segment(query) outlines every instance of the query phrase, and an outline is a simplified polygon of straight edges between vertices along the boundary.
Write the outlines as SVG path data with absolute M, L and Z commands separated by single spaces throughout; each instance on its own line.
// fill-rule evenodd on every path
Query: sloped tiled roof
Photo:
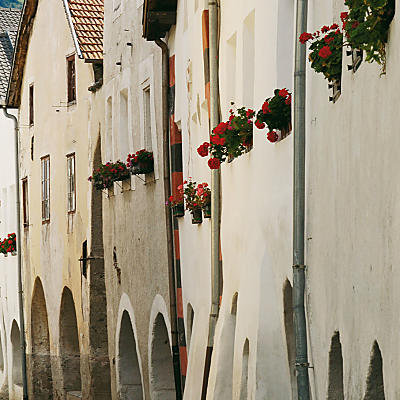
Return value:
M 68 0 L 67 4 L 72 21 L 73 27 L 71 27 L 76 35 L 79 47 L 80 50 L 85 61 L 94 61 L 103 59 L 103 37 L 104 15 L 104 0 Z
M 13 60 L 13 51 L 16 39 L 21 12 L 16 9 L 8 9 L 0 8 L 0 99 L 6 99 L 8 84 Z

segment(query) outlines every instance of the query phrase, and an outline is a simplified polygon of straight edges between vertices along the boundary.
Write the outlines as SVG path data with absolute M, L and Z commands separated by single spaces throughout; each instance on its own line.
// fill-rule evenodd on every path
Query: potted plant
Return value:
M 202 207 L 201 200 L 197 192 L 196 182 L 193 181 L 191 177 L 189 177 L 188 181 L 184 181 L 183 185 L 178 186 L 178 190 L 183 192 L 184 197 L 185 201 L 186 209 L 189 210 L 192 215 L 192 224 L 198 224 L 202 223 Z
M 330 26 L 324 26 L 313 34 L 304 32 L 300 35 L 299 40 L 302 44 L 311 43 L 310 48 L 309 60 L 311 63 L 311 67 L 318 73 L 322 73 L 329 82 L 334 83 L 341 80 L 343 45 L 343 34 L 338 25 L 335 23 Z
M 341 19 L 343 23 L 343 29 L 346 34 L 347 44 L 353 49 L 358 49 L 365 52 L 366 56 L 366 61 L 371 62 L 375 61 L 382 66 L 382 73 L 385 74 L 385 67 L 386 57 L 385 44 L 388 39 L 388 33 L 390 24 L 394 16 L 395 10 L 395 0 L 346 0 L 345 3 L 349 8 L 349 12 L 345 12 L 341 13 Z
M 275 89 L 274 96 L 266 99 L 261 108 L 257 113 L 257 117 L 255 124 L 258 129 L 264 129 L 266 125 L 269 131 L 267 134 L 267 139 L 273 143 L 284 138 L 290 133 L 292 128 L 291 123 L 291 93 L 285 88 L 281 89 Z
M 196 191 L 201 203 L 201 205 L 203 212 L 204 218 L 211 218 L 211 191 L 207 183 L 201 183 L 197 185 Z
M 169 196 L 169 201 L 166 203 L 171 207 L 172 211 L 172 215 L 175 217 L 183 217 L 185 212 L 184 205 L 183 193 L 180 192 L 182 191 L 178 191 L 178 192 L 175 196 L 173 195 Z
M 129 154 L 127 160 L 127 166 L 131 171 L 133 175 L 141 174 L 145 174 L 150 173 L 154 171 L 154 160 L 153 153 L 148 151 L 144 149 L 142 149 L 133 154 Z
M 7 252 L 13 254 L 11 255 L 16 255 L 16 234 L 14 233 L 10 233 L 12 234 L 8 234 L 6 240 Z
M 221 163 L 227 160 L 231 160 L 241 155 L 252 147 L 253 141 L 253 118 L 255 114 L 253 110 L 242 107 L 235 111 L 231 108 L 228 122 L 222 122 L 214 128 L 210 136 L 210 142 L 204 142 L 197 150 L 199 155 L 204 157 L 212 155 L 208 162 L 210 169 L 218 169 Z
M 101 190 L 106 189 L 111 187 L 115 181 L 121 181 L 127 179 L 130 175 L 129 171 L 124 163 L 120 161 L 114 163 L 108 162 L 102 165 L 94 171 L 93 175 L 88 178 L 89 181 L 93 183 L 96 189 Z

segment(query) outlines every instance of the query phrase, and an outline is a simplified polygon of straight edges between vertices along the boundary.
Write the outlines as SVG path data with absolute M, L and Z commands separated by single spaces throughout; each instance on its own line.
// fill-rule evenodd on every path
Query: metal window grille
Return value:
M 75 154 L 72 154 L 67 156 L 67 186 L 68 184 L 67 191 L 67 209 L 68 213 L 75 212 L 76 206 L 76 196 L 75 169 Z
M 50 221 L 50 157 L 46 156 L 41 159 L 41 164 L 42 168 L 41 175 L 42 197 L 42 222 Z

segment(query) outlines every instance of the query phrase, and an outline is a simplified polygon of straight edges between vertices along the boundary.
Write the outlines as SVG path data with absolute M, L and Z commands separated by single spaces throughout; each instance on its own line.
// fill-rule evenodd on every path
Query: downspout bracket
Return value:
M 298 265 L 293 265 L 293 270 L 306 270 L 307 266 L 306 265 L 302 265 L 296 264 Z

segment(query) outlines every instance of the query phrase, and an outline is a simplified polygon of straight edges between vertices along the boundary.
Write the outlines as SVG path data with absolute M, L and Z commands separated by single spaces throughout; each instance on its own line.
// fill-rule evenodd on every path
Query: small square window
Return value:
M 41 178 L 42 200 L 42 222 L 45 223 L 50 221 L 50 156 L 46 156 L 41 158 Z
M 34 86 L 32 83 L 29 87 L 29 125 L 32 126 L 34 125 Z

